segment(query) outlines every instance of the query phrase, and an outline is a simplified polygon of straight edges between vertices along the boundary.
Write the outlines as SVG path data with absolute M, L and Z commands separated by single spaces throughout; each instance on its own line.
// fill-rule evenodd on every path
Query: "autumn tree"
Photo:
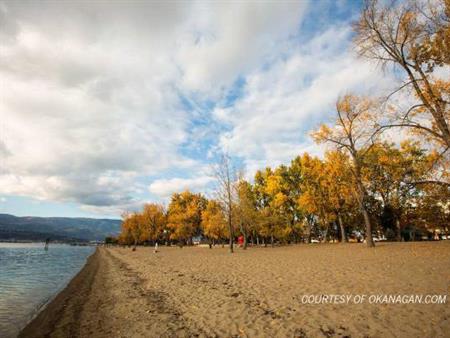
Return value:
M 423 195 L 422 191 L 423 185 L 418 185 L 417 182 L 421 182 L 427 175 L 437 155 L 432 152 L 428 153 L 419 147 L 419 143 L 406 140 L 402 142 L 399 148 L 387 142 L 375 144 L 370 150 L 364 160 L 365 162 L 363 175 L 369 190 L 375 197 L 381 200 L 383 204 L 383 208 L 391 213 L 392 221 L 394 223 L 397 240 L 401 240 L 401 232 L 404 213 L 407 208 L 412 208 Z
M 332 210 L 335 214 L 335 218 L 338 223 L 341 235 L 341 242 L 348 242 L 346 227 L 343 220 L 345 215 L 356 203 L 355 199 L 353 178 L 351 170 L 351 165 L 348 156 L 342 152 L 337 150 L 325 152 L 324 169 L 325 176 L 324 183 L 328 198 L 327 202 Z
M 225 216 L 220 203 L 214 200 L 209 200 L 205 208 L 202 212 L 202 218 L 201 223 L 204 235 L 213 241 L 212 245 L 216 241 L 224 239 L 228 237 L 228 230 Z
M 264 239 L 264 245 L 267 246 L 267 239 L 269 240 L 272 247 L 275 245 L 275 239 L 283 239 L 287 236 L 286 232 L 287 228 L 282 226 L 284 225 L 283 220 L 280 215 L 276 210 L 270 207 L 266 207 L 259 211 L 260 215 L 259 220 L 259 233 Z
M 273 238 L 274 231 L 272 230 L 274 223 L 272 220 L 273 216 L 273 210 L 270 209 L 271 197 L 267 190 L 268 180 L 273 174 L 273 170 L 269 167 L 266 167 L 265 170 L 257 170 L 255 174 L 254 181 L 253 189 L 256 207 L 259 217 L 257 218 L 258 224 L 257 244 L 259 245 L 259 236 L 265 237 L 269 236 Z M 263 238 L 265 246 L 267 244 L 265 238 Z
M 354 24 L 356 34 L 355 41 L 359 54 L 367 58 L 375 60 L 384 65 L 393 65 L 404 72 L 407 80 L 397 89 L 391 95 L 403 89 L 412 91 L 419 101 L 405 110 L 401 109 L 394 109 L 394 120 L 385 124 L 380 128 L 399 127 L 407 127 L 423 135 L 429 140 L 435 141 L 444 148 L 444 152 L 450 148 L 450 81 L 435 77 L 435 68 L 450 64 L 450 0 L 424 1 L 407 0 L 403 2 L 369 0 L 365 2 L 359 21 Z
M 302 186 L 302 193 L 299 198 L 299 205 L 306 211 L 317 216 L 325 233 L 323 240 L 326 241 L 329 233 L 330 223 L 336 220 L 336 213 L 331 202 L 331 192 L 329 188 L 325 163 L 316 157 L 311 157 L 309 154 L 305 153 L 302 157 L 303 178 L 301 188 Z
M 441 185 L 429 184 L 422 187 L 422 191 L 421 198 L 417 200 L 416 208 L 415 209 L 416 217 L 419 221 L 421 226 L 431 233 L 438 229 L 444 234 L 448 236 L 450 228 L 450 187 Z
M 300 206 L 298 202 L 299 198 L 302 193 L 302 184 L 304 177 L 303 170 L 301 162 L 301 158 L 302 157 L 298 156 L 291 161 L 286 173 L 283 176 L 285 181 L 287 200 L 287 207 L 290 213 L 290 218 L 289 220 L 291 229 L 292 229 L 291 233 L 295 242 L 297 242 L 303 234 L 304 228 L 303 220 L 309 217 Z
M 235 208 L 236 222 L 238 223 L 239 229 L 244 239 L 243 247 L 244 251 L 247 248 L 249 235 L 255 232 L 257 227 L 259 214 L 256 209 L 256 201 L 252 186 L 250 183 L 243 179 L 240 179 L 237 185 L 237 199 Z
M 168 207 L 167 226 L 170 232 L 170 239 L 177 240 L 182 246 L 182 243 L 192 243 L 192 237 L 201 233 L 201 215 L 206 206 L 206 199 L 200 194 L 196 194 L 189 191 L 186 191 L 181 193 L 174 193 L 171 198 L 171 201 Z
M 144 204 L 142 215 L 142 220 L 144 223 L 145 239 L 152 241 L 156 241 L 162 238 L 165 228 L 167 224 L 167 219 L 165 209 L 163 205 L 154 203 Z
M 346 95 L 338 100 L 336 105 L 337 117 L 335 126 L 330 127 L 326 125 L 322 125 L 318 131 L 313 134 L 314 139 L 320 143 L 329 143 L 335 146 L 342 151 L 346 151 L 352 160 L 351 172 L 354 179 L 355 189 L 355 193 L 359 206 L 364 218 L 367 245 L 372 248 L 374 244 L 372 237 L 372 226 L 370 216 L 368 210 L 368 193 L 363 181 L 363 176 L 362 172 L 364 164 L 364 159 L 377 136 L 376 131 L 376 124 L 373 119 L 374 113 L 377 107 L 377 102 L 369 98 Z
M 118 240 L 120 244 L 125 245 L 131 245 L 133 242 L 133 237 L 132 230 L 131 226 L 132 224 L 129 219 L 130 214 L 128 212 L 124 212 L 122 215 L 121 232 L 119 235 Z
M 142 220 L 142 215 L 136 212 L 132 213 L 123 213 L 122 230 L 122 236 L 120 237 L 122 241 L 126 242 L 127 245 L 133 244 L 133 252 L 139 243 L 144 240 L 145 231 Z
M 256 208 L 258 212 L 258 232 L 261 236 L 270 238 L 271 244 L 275 238 L 282 241 L 297 241 L 302 233 L 303 227 L 302 219 L 303 215 L 303 211 L 298 204 L 298 200 L 301 190 L 300 184 L 302 177 L 301 165 L 298 158 L 292 161 L 290 166 L 281 165 L 273 170 L 269 167 L 264 170 L 258 170 L 255 175 L 253 190 L 253 194 Z
M 303 176 L 302 166 L 294 159 L 289 167 L 284 165 L 278 166 L 268 178 L 266 192 L 271 196 L 269 205 L 278 213 L 279 218 L 283 221 L 285 229 L 282 231 L 285 239 L 293 237 L 297 240 L 300 230 L 299 226 L 302 215 L 301 209 L 299 208 L 298 199 L 301 194 L 302 180 Z

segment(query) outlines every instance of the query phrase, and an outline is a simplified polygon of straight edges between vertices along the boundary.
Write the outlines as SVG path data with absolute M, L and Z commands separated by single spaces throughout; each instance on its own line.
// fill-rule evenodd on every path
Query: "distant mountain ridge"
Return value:
M 8 214 L 0 214 L 0 240 L 42 240 L 49 238 L 55 240 L 64 240 L 68 241 L 79 240 L 85 241 L 96 240 L 102 240 L 107 236 L 114 236 L 119 234 L 120 230 L 121 220 L 111 219 L 78 218 L 60 217 L 37 217 L 29 216 L 19 217 Z

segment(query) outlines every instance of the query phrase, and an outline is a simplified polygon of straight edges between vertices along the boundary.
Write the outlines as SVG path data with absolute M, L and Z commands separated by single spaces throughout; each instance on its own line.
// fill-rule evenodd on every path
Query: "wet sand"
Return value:
M 237 249 L 231 256 L 225 248 L 160 248 L 160 253 L 154 254 L 151 248 L 139 248 L 134 252 L 127 248 L 99 248 L 76 277 L 22 332 L 20 337 L 447 337 L 450 330 L 450 241 L 415 243 L 383 243 L 371 250 L 360 244 L 299 245 L 286 247 Z M 327 295 L 331 294 L 356 295 L 422 295 L 433 294 L 448 295 L 446 304 L 371 304 L 367 301 L 361 304 L 303 304 L 304 295 Z

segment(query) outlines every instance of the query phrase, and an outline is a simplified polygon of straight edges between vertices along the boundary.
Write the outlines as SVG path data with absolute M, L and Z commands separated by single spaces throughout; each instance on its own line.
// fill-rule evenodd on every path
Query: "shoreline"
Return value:
M 86 259 L 86 263 L 84 265 L 67 284 L 51 297 L 41 306 L 27 323 L 21 330 L 18 337 L 42 337 L 47 336 L 52 333 L 60 321 L 66 310 L 69 303 L 73 303 L 79 292 L 90 288 L 97 271 L 99 262 L 98 251 L 97 247 L 94 252 Z M 82 304 L 78 302 L 77 306 L 82 306 Z
M 91 257 L 97 252 L 97 248 L 95 248 L 95 250 L 88 256 L 87 256 L 85 261 L 83 265 L 65 284 L 60 286 L 56 292 L 45 300 L 35 308 L 33 313 L 29 317 L 25 323 L 25 324 L 19 332 L 19 333 L 27 326 L 42 312 L 46 309 L 49 304 L 53 302 L 57 296 L 65 290 L 73 280 L 85 267 L 86 266 L 89 259 Z M 68 245 L 70 244 L 64 243 L 57 243 L 56 244 L 64 245 Z

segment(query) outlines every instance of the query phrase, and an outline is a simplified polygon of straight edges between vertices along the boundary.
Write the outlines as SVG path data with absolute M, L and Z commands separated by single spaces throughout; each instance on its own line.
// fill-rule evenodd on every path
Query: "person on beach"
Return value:
M 154 253 L 156 253 L 158 252 L 158 242 L 157 241 L 155 242 Z

